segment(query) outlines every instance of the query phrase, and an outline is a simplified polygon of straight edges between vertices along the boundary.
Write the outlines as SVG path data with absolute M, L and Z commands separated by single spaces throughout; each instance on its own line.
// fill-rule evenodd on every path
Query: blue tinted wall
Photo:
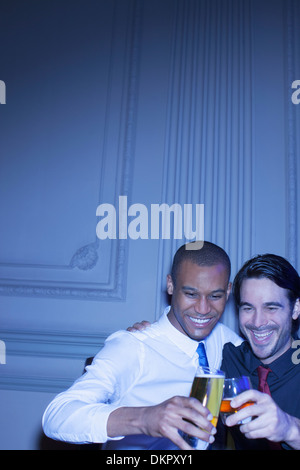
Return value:
M 156 320 L 166 304 L 165 280 L 175 250 L 186 238 L 175 239 L 170 215 L 170 238 L 151 238 L 151 204 L 204 205 L 204 237 L 222 246 L 231 255 L 233 275 L 246 259 L 258 253 L 272 252 L 285 256 L 299 269 L 299 159 L 299 108 L 297 91 L 300 78 L 299 49 L 299 2 L 293 0 L 2 0 L 0 6 L 0 243 L 0 340 L 5 343 L 5 361 L 0 355 L 0 449 L 56 448 L 57 444 L 46 439 L 41 432 L 41 415 L 52 397 L 82 373 L 85 358 L 95 354 L 109 333 L 143 319 Z M 127 223 L 135 221 L 135 237 L 125 236 L 100 240 L 95 232 L 100 217 L 95 213 L 100 204 L 111 204 L 119 215 L 119 196 L 126 196 L 128 207 L 139 203 L 148 212 L 149 237 L 139 237 L 138 212 L 128 214 Z M 238 331 L 237 321 L 230 302 L 221 321 Z

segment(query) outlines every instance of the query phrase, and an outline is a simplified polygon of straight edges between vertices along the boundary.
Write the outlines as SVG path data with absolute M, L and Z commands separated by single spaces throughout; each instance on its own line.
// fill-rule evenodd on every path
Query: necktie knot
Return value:
M 258 372 L 259 384 L 258 389 L 264 393 L 271 395 L 268 383 L 267 382 L 267 378 L 270 371 L 271 373 L 271 369 L 262 366 L 258 366 L 257 370 Z
M 209 366 L 206 354 L 205 348 L 203 342 L 199 343 L 196 351 L 198 355 L 198 359 L 199 363 L 200 366 L 207 367 Z

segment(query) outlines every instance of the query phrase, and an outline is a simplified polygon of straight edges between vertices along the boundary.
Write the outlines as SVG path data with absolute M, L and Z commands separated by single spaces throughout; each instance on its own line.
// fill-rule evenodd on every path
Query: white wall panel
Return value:
M 286 219 L 287 235 L 287 241 L 286 254 L 296 268 L 299 270 L 298 237 L 299 239 L 299 218 L 298 213 L 300 192 L 298 190 L 298 183 L 300 175 L 299 158 L 300 140 L 299 142 L 300 115 L 299 102 L 298 98 L 295 105 L 291 97 L 297 89 L 291 88 L 293 83 L 299 79 L 300 75 L 300 62 L 297 50 L 300 39 L 300 34 L 298 26 L 298 20 L 300 15 L 299 2 L 293 0 L 289 0 L 285 18 L 286 18 L 286 54 L 285 58 L 286 78 L 288 86 L 286 90 L 286 170 L 287 176 L 286 180 L 287 192 L 287 215 Z M 300 96 L 297 92 L 297 98 Z
M 98 64 L 97 76 L 101 79 L 97 82 L 89 78 L 93 70 L 89 61 L 72 82 L 72 93 L 68 86 L 73 70 L 61 68 L 65 75 L 61 82 L 54 84 L 58 87 L 53 104 L 53 95 L 47 90 L 57 75 L 50 75 L 40 91 L 31 97 L 31 107 L 26 124 L 30 130 L 25 147 L 17 140 L 13 143 L 6 137 L 2 151 L 2 192 L 1 217 L 5 230 L 2 235 L 0 274 L 1 278 L 0 289 L 2 294 L 50 297 L 105 299 L 121 299 L 125 297 L 126 260 L 127 246 L 122 240 L 100 244 L 95 232 L 97 206 L 103 199 L 116 205 L 119 195 L 129 195 L 132 184 L 132 171 L 134 154 L 141 26 L 140 2 L 102 2 L 101 8 L 94 8 L 105 31 L 98 35 L 100 57 L 93 57 Z M 24 132 L 24 118 L 14 123 L 14 132 Z M 82 91 L 80 101 L 74 91 L 75 86 Z M 12 134 L 10 119 L 3 123 Z M 17 111 L 19 105 L 12 100 L 13 109 Z M 40 94 L 44 102 L 41 107 Z M 78 100 L 79 106 L 73 105 Z
M 183 2 L 178 1 L 177 5 L 173 42 L 173 51 L 170 78 L 164 171 L 164 179 L 162 199 L 170 204 L 175 202 L 196 204 L 205 203 L 205 238 L 221 245 L 230 253 L 234 272 L 241 263 L 251 255 L 253 215 L 252 199 L 253 195 L 252 74 L 252 14 L 250 2 L 201 2 L 197 1 Z M 182 244 L 182 240 L 166 242 L 161 240 L 162 269 L 166 272 L 175 249 Z M 234 316 L 229 322 L 234 328 L 235 322 Z M 164 278 L 159 271 L 158 278 L 164 282 Z M 158 295 L 159 303 L 162 297 Z

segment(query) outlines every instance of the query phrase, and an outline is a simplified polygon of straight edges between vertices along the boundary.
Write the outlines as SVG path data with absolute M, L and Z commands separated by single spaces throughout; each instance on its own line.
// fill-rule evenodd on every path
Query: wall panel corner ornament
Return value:
M 98 255 L 98 250 L 99 244 L 96 240 L 96 242 L 86 245 L 78 249 L 72 257 L 70 264 L 70 268 L 77 268 L 81 270 L 88 270 L 93 269 L 96 265 L 98 261 L 99 256 Z

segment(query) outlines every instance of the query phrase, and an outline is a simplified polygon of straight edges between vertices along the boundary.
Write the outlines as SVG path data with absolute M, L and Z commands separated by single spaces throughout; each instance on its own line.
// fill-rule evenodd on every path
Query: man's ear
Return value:
M 167 293 L 170 295 L 172 295 L 174 290 L 174 284 L 172 278 L 170 274 L 168 274 L 167 277 Z
M 232 283 L 230 282 L 228 283 L 227 292 L 227 299 L 226 299 L 227 301 L 231 292 L 232 287 Z
M 292 316 L 293 320 L 297 320 L 300 314 L 300 298 L 298 298 L 295 303 L 293 310 L 293 312 Z

